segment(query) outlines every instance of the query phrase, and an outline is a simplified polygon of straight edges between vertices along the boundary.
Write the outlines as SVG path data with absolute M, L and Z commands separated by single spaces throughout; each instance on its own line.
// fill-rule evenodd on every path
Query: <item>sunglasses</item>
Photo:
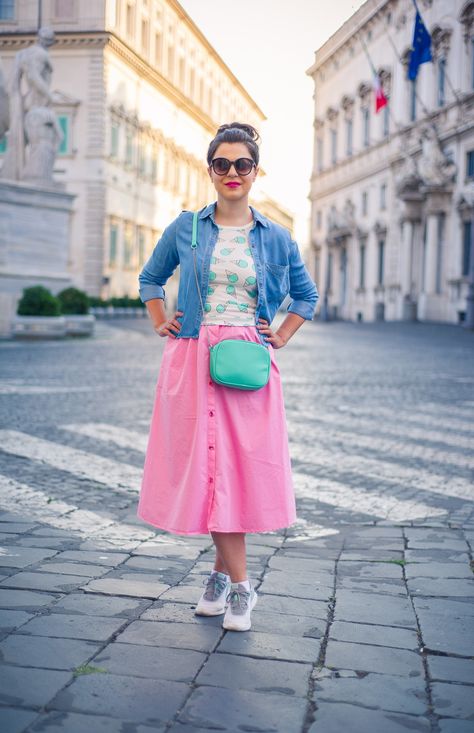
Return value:
M 233 163 L 235 171 L 239 175 L 248 175 L 256 165 L 255 165 L 254 161 L 248 158 L 241 158 L 231 161 L 226 158 L 219 157 L 212 160 L 210 165 L 216 175 L 222 176 L 227 174 Z

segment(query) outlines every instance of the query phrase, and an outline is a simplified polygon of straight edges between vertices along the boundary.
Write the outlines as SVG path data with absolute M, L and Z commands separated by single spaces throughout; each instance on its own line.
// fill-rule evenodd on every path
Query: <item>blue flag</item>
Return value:
M 408 72 L 408 78 L 412 80 L 416 79 L 418 72 L 419 66 L 425 62 L 432 61 L 431 46 L 431 37 L 424 24 L 417 7 L 413 38 L 412 51 L 411 50 Z

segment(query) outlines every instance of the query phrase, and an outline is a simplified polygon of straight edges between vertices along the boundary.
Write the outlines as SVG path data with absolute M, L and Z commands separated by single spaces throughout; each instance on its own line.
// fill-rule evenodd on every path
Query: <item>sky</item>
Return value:
M 295 237 L 303 248 L 309 243 L 309 223 L 310 205 L 308 199 L 313 153 L 314 82 L 305 72 L 313 64 L 316 50 L 364 3 L 359 0 L 242 0 L 179 0 L 181 5 L 249 93 L 267 117 L 261 128 L 260 162 L 266 173 L 261 187 L 295 216 Z

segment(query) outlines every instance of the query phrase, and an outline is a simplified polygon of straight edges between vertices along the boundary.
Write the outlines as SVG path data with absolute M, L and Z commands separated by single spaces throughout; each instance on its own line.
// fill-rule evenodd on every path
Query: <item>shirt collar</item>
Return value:
M 217 202 L 213 202 L 201 210 L 198 216 L 199 219 L 210 217 L 215 225 L 214 215 Z M 268 228 L 269 224 L 267 218 L 258 212 L 254 207 L 250 206 L 253 216 L 255 221 L 259 223 L 263 226 Z

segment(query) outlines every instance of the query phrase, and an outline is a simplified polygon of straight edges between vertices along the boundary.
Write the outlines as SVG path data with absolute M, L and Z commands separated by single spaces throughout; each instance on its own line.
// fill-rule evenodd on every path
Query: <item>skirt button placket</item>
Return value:
M 215 422 L 215 384 L 210 378 L 208 385 L 208 443 L 208 474 L 209 498 L 208 517 L 211 513 L 215 489 L 215 472 L 216 468 L 215 449 L 215 439 L 216 435 Z

